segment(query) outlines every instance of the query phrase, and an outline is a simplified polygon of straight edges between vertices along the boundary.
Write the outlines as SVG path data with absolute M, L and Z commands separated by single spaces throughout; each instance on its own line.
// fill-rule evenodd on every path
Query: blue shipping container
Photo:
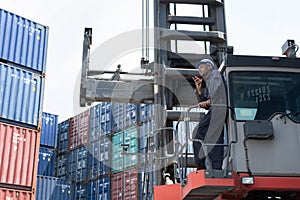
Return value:
M 74 200 L 75 188 L 75 184 L 70 181 L 67 180 L 54 177 L 40 176 L 37 177 L 36 195 L 36 199 L 39 200 Z
M 103 177 L 89 182 L 87 188 L 87 200 L 110 200 L 111 198 L 111 191 L 110 193 L 111 188 L 110 185 L 111 185 L 109 177 Z
M 114 103 L 113 105 L 113 109 L 112 114 L 113 112 L 114 130 L 116 132 L 122 130 L 132 125 L 137 122 L 137 106 L 136 104 L 126 103 Z
M 139 127 L 139 153 L 141 153 L 139 157 L 139 163 L 143 164 L 148 161 L 151 155 L 152 154 L 146 154 L 146 152 L 153 152 L 153 150 L 154 146 L 150 144 L 154 144 L 154 139 L 153 135 L 154 133 L 154 129 L 155 123 L 154 125 L 154 120 L 150 120 L 142 123 L 141 124 Z
M 57 161 L 56 172 L 56 176 L 60 178 L 64 178 L 64 179 L 68 178 L 68 154 L 62 154 L 58 156 L 57 157 Z
M 41 145 L 49 147 L 56 148 L 58 128 L 58 116 L 54 114 L 43 112 L 42 117 L 42 125 L 40 143 Z
M 58 153 L 66 152 L 68 150 L 69 138 L 69 134 L 70 130 L 69 129 L 70 123 L 69 119 L 58 124 L 58 134 L 57 145 L 57 149 Z
M 55 149 L 52 149 L 44 147 L 40 147 L 39 151 L 38 168 L 38 175 L 45 176 L 54 176 L 56 159 L 56 154 L 54 150 Z
M 111 120 L 111 108 L 110 103 L 100 103 L 90 108 L 90 126 L 89 141 L 92 142 L 97 140 L 101 137 L 107 135 L 111 133 L 111 125 L 112 127 Z
M 43 77 L 25 70 L 15 67 L 1 63 L 0 64 L 0 117 L 3 122 L 5 122 L 21 126 L 26 126 L 26 125 L 30 128 L 37 129 L 42 116 L 43 95 L 44 85 L 44 79 Z
M 147 121 L 152 119 L 154 115 L 154 105 L 152 104 L 140 104 L 139 107 L 139 121 L 144 122 L 142 121 Z
M 86 184 L 84 183 L 76 183 L 76 194 L 75 192 L 76 198 L 74 199 L 79 200 L 86 200 Z
M 106 175 L 110 173 L 111 157 L 111 153 L 110 155 L 111 149 L 111 142 L 109 138 L 105 137 L 104 137 L 90 144 L 89 157 L 89 165 L 88 176 L 90 180 L 98 178 L 99 176 Z
M 48 36 L 49 28 L 40 24 L 2 9 L 0 9 L 0 59 L 8 61 L 20 65 L 41 73 L 45 73 L 48 41 Z
M 87 157 L 88 151 L 86 147 L 84 146 L 81 147 L 70 151 L 68 161 L 68 167 L 69 177 L 71 180 L 75 180 L 77 182 L 85 181 L 87 177 L 86 175 L 87 173 Z

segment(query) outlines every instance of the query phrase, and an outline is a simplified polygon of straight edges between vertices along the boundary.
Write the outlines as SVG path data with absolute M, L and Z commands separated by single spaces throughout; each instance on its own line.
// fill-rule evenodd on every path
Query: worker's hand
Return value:
M 211 102 L 210 98 L 209 100 L 198 103 L 198 107 L 201 108 L 208 109 L 209 106 Z
M 192 78 L 195 83 L 196 88 L 199 94 L 201 94 L 201 88 L 203 79 L 198 77 L 199 76 L 194 76 L 196 77 L 192 77 Z

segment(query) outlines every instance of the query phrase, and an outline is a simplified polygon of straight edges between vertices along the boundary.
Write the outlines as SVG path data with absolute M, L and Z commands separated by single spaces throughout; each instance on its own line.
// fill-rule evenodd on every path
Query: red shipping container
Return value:
M 90 111 L 88 110 L 85 111 L 71 118 L 70 119 L 70 126 L 69 145 L 69 149 L 73 149 L 79 146 L 87 143 L 88 141 L 89 124 L 90 118 L 89 120 L 90 115 Z
M 26 187 L 35 187 L 34 185 L 36 180 L 35 171 L 37 167 L 37 160 L 39 144 L 37 141 L 38 134 L 37 130 L 30 129 L 8 124 L 0 123 L 0 176 L 0 183 L 12 185 L 16 188 L 19 186 Z
M 29 191 L 12 190 L 4 189 L 5 188 L 0 188 L 0 200 L 28 200 L 35 199 L 30 197 L 32 197 L 32 193 Z
M 111 190 L 111 199 L 114 200 L 138 200 L 139 198 L 138 185 L 138 172 L 136 168 L 135 168 L 128 170 L 117 173 L 112 175 Z

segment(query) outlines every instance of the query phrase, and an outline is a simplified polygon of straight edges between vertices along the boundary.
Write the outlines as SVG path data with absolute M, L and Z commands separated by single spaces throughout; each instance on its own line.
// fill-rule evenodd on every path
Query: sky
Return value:
M 140 29 L 142 26 L 142 0 L 118 0 L 112 1 L 88 0 L 0 0 L 0 8 L 4 9 L 49 27 L 49 34 L 43 111 L 59 115 L 59 122 L 70 118 L 86 109 L 79 107 L 79 79 L 81 71 L 83 32 L 85 27 L 89 27 L 93 28 L 93 43 L 91 49 L 92 56 L 98 47 L 111 41 L 118 36 L 129 31 Z M 294 39 L 296 44 L 300 42 L 300 25 L 298 13 L 300 13 L 300 1 L 296 0 L 253 0 L 249 1 L 237 0 L 225 0 L 225 12 L 227 32 L 227 41 L 229 45 L 234 47 L 234 54 L 241 55 L 248 55 L 281 56 L 281 46 L 288 39 Z M 114 68 L 119 61 L 125 66 L 131 66 L 138 67 L 141 55 L 140 51 L 130 52 L 125 55 L 121 55 L 108 63 Z M 121 40 L 120 46 L 125 45 L 126 38 L 124 38 L 124 45 Z M 117 51 L 118 45 L 116 45 L 114 49 L 109 51 Z M 183 10 L 189 13 L 194 11 L 190 6 L 191 11 Z M 153 24 L 151 17 L 150 18 L 150 24 Z

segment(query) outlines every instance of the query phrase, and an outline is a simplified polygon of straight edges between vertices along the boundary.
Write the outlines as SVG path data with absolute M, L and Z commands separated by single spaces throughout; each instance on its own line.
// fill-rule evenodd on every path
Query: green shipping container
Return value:
M 112 172 L 116 173 L 137 165 L 138 161 L 138 134 L 136 126 L 134 126 L 119 132 L 115 133 L 112 138 L 113 143 L 112 152 Z M 130 154 L 125 154 L 128 153 Z

